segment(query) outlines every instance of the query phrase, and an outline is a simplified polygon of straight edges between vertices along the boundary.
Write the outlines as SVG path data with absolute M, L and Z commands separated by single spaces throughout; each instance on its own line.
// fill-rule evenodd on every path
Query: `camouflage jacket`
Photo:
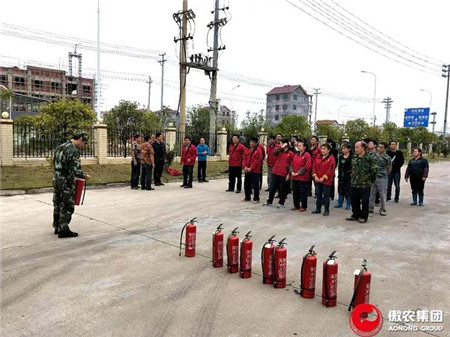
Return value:
M 376 161 L 370 154 L 366 153 L 363 157 L 359 157 L 358 155 L 354 155 L 352 161 L 352 165 L 351 186 L 359 188 L 369 188 L 376 179 L 377 174 L 378 170 L 378 165 Z
M 54 175 L 53 180 L 59 180 L 63 179 L 69 182 L 73 182 L 76 177 L 81 178 L 86 178 L 85 173 L 81 170 L 80 157 L 79 152 L 75 145 L 70 141 L 68 141 L 58 146 L 55 151 L 54 158 Z

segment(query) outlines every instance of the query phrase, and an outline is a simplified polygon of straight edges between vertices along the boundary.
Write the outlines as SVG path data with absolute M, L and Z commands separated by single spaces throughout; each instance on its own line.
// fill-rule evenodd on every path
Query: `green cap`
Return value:
M 78 139 L 82 139 L 85 143 L 89 143 L 88 142 L 89 139 L 87 134 L 83 132 L 76 132 L 73 137 L 73 139 L 77 140 Z

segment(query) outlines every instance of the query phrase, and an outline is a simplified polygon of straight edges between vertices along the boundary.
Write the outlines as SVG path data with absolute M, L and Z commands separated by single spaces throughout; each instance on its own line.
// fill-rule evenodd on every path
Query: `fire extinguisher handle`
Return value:
M 248 239 L 252 237 L 250 234 L 251 232 L 250 230 L 249 232 L 245 234 L 245 238 L 249 238 Z
M 236 230 L 240 227 L 236 227 L 236 228 L 232 230 L 231 234 L 233 235 L 238 233 L 240 233 Z
M 219 226 L 215 229 L 218 231 L 222 230 L 223 228 L 223 223 L 219 224 Z
M 367 259 L 364 258 L 362 263 L 362 267 L 366 272 L 367 270 Z
M 276 235 L 273 235 L 268 239 L 268 243 L 271 243 L 275 241 L 276 240 L 273 240 Z
M 315 244 L 314 246 L 313 244 L 309 250 L 309 254 L 314 255 L 315 255 L 314 248 L 315 248 Z
M 283 242 L 288 238 L 283 238 L 283 239 L 279 241 L 278 245 L 279 247 L 285 245 L 287 245 L 287 243 Z
M 195 217 L 188 222 L 191 223 L 198 222 L 196 221 L 197 217 Z
M 335 255 L 337 251 L 332 251 L 328 258 L 329 260 L 334 259 L 335 259 L 338 257 Z

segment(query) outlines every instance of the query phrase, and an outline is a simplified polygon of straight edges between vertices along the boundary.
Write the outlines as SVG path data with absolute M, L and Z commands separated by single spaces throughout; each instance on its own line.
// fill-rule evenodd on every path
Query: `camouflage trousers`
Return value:
M 71 220 L 72 215 L 74 212 L 74 204 L 75 184 L 72 182 L 68 182 L 63 179 L 53 180 L 54 195 L 53 196 L 54 211 L 53 218 L 53 227 L 62 231 L 66 230 Z

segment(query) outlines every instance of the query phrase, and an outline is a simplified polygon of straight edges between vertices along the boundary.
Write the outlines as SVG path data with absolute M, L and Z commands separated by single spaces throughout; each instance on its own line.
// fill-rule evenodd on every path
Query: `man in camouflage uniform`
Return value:
M 368 153 L 366 152 L 367 148 L 367 143 L 360 141 L 355 144 L 355 151 L 356 155 L 353 157 L 352 164 L 351 187 L 351 194 L 352 216 L 345 219 L 349 221 L 358 221 L 361 223 L 366 223 L 368 218 L 369 208 L 369 202 L 371 187 L 376 178 L 378 167 L 376 160 Z
M 76 133 L 71 140 L 60 145 L 56 148 L 54 156 L 54 173 L 53 182 L 54 194 L 53 198 L 54 208 L 54 221 L 53 219 L 54 234 L 58 234 L 58 238 L 72 237 L 76 237 L 78 234 L 70 230 L 69 225 L 74 209 L 75 178 L 89 179 L 91 177 L 85 174 L 81 169 L 80 158 L 78 149 L 86 145 L 88 141 L 88 136 L 83 133 Z

